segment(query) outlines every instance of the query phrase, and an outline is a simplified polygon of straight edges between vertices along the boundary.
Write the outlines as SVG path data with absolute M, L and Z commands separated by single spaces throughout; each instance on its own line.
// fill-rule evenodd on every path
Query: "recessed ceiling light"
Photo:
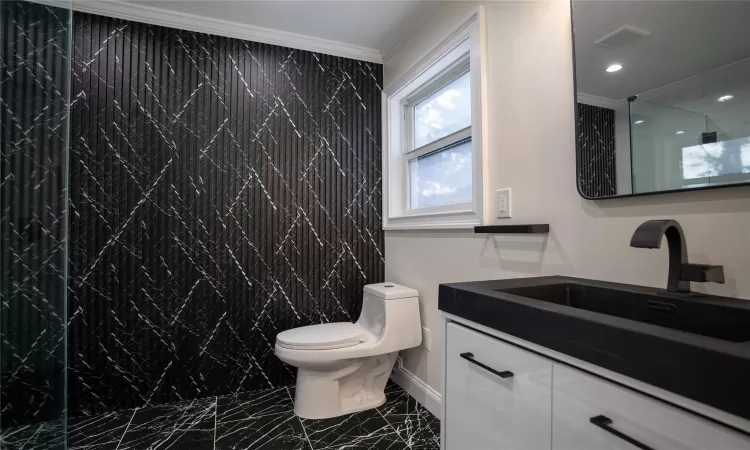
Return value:
M 608 66 L 606 70 L 608 72 L 616 72 L 622 69 L 622 65 L 618 64 L 613 64 L 609 66 Z
M 633 123 L 637 124 L 641 124 L 644 123 L 644 120 L 638 120 Z
M 681 135 L 685 133 L 685 131 L 681 130 L 676 132 L 677 135 Z
M 725 95 L 718 98 L 719 103 L 720 102 L 725 102 L 730 100 L 734 98 L 733 95 Z

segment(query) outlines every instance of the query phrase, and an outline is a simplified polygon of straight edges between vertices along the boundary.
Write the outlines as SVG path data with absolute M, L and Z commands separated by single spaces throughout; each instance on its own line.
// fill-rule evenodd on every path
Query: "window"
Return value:
M 471 125 L 470 76 L 468 61 L 459 67 L 458 75 L 446 79 L 444 85 L 441 79 L 435 86 L 438 90 L 414 105 L 410 115 L 414 120 L 414 147 L 419 148 L 460 131 L 470 129 Z
M 406 74 L 405 78 L 385 88 L 384 155 L 384 185 L 384 229 L 437 228 L 468 228 L 482 223 L 482 179 L 485 144 L 481 134 L 483 115 L 482 93 L 483 69 L 481 55 L 482 44 L 479 9 L 448 38 Z
M 750 136 L 737 139 L 696 145 L 682 148 L 682 161 L 683 185 L 707 185 L 725 182 L 744 182 L 748 180 L 750 172 Z
M 425 93 L 405 102 L 406 138 L 408 142 L 404 156 L 408 171 L 408 209 L 415 210 L 441 205 L 472 202 L 471 145 L 471 112 L 470 75 L 468 58 L 464 58 L 453 68 L 426 87 Z
M 435 206 L 470 202 L 472 198 L 471 149 L 471 142 L 469 138 L 460 142 L 423 155 L 415 157 L 408 162 L 409 170 L 409 209 L 413 210 Z

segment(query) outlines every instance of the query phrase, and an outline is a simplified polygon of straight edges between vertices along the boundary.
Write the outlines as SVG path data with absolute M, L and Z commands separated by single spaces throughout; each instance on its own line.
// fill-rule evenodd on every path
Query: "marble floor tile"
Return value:
M 292 389 L 286 388 L 240 394 L 233 396 L 219 397 L 217 405 L 216 450 L 253 449 L 310 449 L 306 435 L 299 418 L 293 412 L 293 394 Z
M 396 385 L 392 384 L 386 388 L 387 402 L 378 409 L 383 416 L 395 429 L 397 433 L 407 445 L 409 449 L 415 450 L 432 449 L 440 449 L 440 421 L 422 405 Z
M 408 448 L 391 424 L 375 409 L 330 419 L 316 420 L 301 420 L 313 450 L 336 449 L 376 449 L 381 450 L 389 449 L 393 450 Z
M 127 410 L 94 416 L 88 416 L 71 419 L 68 424 L 68 450 L 115 450 L 120 443 L 128 426 L 133 418 L 136 410 Z
M 73 418 L 68 423 L 68 450 L 251 450 L 262 449 L 288 450 L 377 449 L 400 450 L 439 450 L 440 421 L 396 385 L 390 382 L 386 389 L 386 403 L 379 408 L 336 418 L 320 420 L 299 419 L 293 412 L 294 388 L 282 388 L 122 411 L 96 416 Z M 0 434 L 0 450 L 62 450 L 64 431 L 60 422 L 51 422 L 5 429 Z
M 0 432 L 0 450 L 60 450 L 64 449 L 64 437 L 65 433 L 62 421 L 58 420 L 28 425 L 23 425 L 5 429 Z
M 116 450 L 154 450 L 158 449 L 203 450 L 212 450 L 214 446 L 217 401 L 215 397 L 207 399 L 201 399 L 185 402 L 137 409 L 119 445 Z

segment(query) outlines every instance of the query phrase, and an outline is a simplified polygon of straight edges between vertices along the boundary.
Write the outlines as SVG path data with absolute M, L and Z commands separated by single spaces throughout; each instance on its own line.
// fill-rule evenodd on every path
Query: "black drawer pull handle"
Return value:
M 473 353 L 468 352 L 462 353 L 459 356 L 465 359 L 472 363 L 477 365 L 490 372 L 504 379 L 509 378 L 514 376 L 513 372 L 509 371 L 504 371 L 500 372 L 474 359 Z
M 624 440 L 638 448 L 645 450 L 654 450 L 653 448 L 642 443 L 611 427 L 613 421 L 607 417 L 602 415 L 590 418 L 590 422 L 596 426 Z

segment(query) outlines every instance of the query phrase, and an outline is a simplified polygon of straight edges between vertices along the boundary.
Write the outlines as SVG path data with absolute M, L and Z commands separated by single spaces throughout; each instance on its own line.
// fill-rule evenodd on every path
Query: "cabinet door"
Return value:
M 640 449 L 667 450 L 750 450 L 750 438 L 685 411 L 626 388 L 562 365 L 554 364 L 552 446 L 554 450 L 631 450 Z
M 455 324 L 449 324 L 447 328 L 445 398 L 445 450 L 549 450 L 551 438 L 551 385 L 552 363 L 546 359 L 499 340 Z

